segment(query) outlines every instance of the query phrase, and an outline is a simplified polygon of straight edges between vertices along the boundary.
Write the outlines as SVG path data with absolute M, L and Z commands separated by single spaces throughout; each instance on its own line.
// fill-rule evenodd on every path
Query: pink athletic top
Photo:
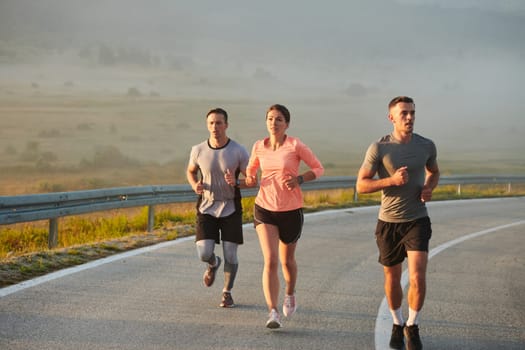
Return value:
M 303 197 L 300 185 L 292 190 L 288 190 L 284 184 L 285 179 L 289 176 L 295 177 L 299 175 L 299 165 L 302 160 L 318 178 L 324 173 L 324 169 L 321 163 L 308 146 L 301 142 L 298 138 L 287 136 L 283 144 L 275 151 L 264 145 L 269 143 L 269 138 L 256 141 L 253 146 L 249 162 L 246 170 L 247 176 L 256 176 L 258 168 L 261 168 L 261 178 L 259 182 L 260 187 L 254 203 L 267 210 L 274 211 L 288 211 L 302 208 L 303 204 Z

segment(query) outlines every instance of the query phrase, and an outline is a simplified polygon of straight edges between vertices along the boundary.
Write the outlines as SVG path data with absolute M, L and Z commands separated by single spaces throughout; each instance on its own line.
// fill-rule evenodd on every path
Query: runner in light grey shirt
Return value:
M 245 176 L 249 155 L 245 148 L 236 142 L 227 137 L 226 132 L 228 125 L 228 115 L 226 111 L 220 108 L 210 110 L 205 118 L 210 135 L 209 139 L 192 147 L 186 174 L 189 183 L 198 196 L 197 202 L 196 243 L 199 258 L 208 265 L 203 276 L 204 286 L 211 287 L 214 282 L 217 270 L 221 264 L 221 258 L 214 254 L 215 244 L 220 244 L 222 239 L 224 258 L 224 285 L 220 307 L 234 307 L 234 302 L 231 293 L 239 266 L 237 254 L 238 245 L 243 243 L 242 212 L 240 186 L 245 187 L 245 180 L 239 180 L 239 173 Z

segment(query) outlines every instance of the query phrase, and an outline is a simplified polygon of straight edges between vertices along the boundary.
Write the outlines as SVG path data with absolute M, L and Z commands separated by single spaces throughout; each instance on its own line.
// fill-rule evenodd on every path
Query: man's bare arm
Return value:
M 195 166 L 190 164 L 187 169 L 186 174 L 187 180 L 192 188 L 197 194 L 201 194 L 203 189 L 202 181 L 198 179 L 199 168 Z
M 391 176 L 386 178 L 380 179 L 374 179 L 375 174 L 376 173 L 368 169 L 362 167 L 359 171 L 356 184 L 356 189 L 358 193 L 371 193 L 376 192 L 388 187 L 395 186 L 399 186 L 403 185 L 408 182 L 408 176 L 407 167 L 405 166 L 396 170 L 396 172 Z
M 440 176 L 440 172 L 437 164 L 432 168 L 425 168 L 425 182 L 423 188 L 421 192 L 421 201 L 426 202 L 431 200 L 433 191 L 438 184 Z

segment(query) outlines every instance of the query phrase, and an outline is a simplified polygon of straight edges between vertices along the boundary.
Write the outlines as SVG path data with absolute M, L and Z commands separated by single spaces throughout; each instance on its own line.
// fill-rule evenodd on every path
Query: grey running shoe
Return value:
M 272 309 L 269 315 L 269 318 L 266 324 L 266 327 L 272 329 L 276 329 L 281 327 L 280 315 L 279 314 L 276 309 Z
M 220 304 L 220 307 L 227 308 L 231 308 L 235 306 L 233 299 L 231 295 L 231 292 L 223 292 L 222 301 Z
M 295 295 L 285 295 L 284 299 L 283 308 L 283 315 L 286 317 L 291 317 L 296 310 L 297 306 L 296 305 Z
M 209 287 L 213 285 L 215 279 L 216 273 L 221 264 L 221 258 L 217 256 L 216 259 L 217 263 L 215 267 L 211 267 L 209 264 L 203 276 L 203 281 L 205 285 L 205 286 Z
M 393 324 L 392 331 L 389 346 L 393 349 L 398 349 L 402 350 L 404 347 L 404 336 L 403 332 L 404 326 L 397 325 Z
M 418 325 L 414 325 L 410 326 L 405 326 L 404 330 L 404 334 L 406 338 L 406 350 L 419 350 L 423 349 L 422 343 L 419 334 L 419 330 Z

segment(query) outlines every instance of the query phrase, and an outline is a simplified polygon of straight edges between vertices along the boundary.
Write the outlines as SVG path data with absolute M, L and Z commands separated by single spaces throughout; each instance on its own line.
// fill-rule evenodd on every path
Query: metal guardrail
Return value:
M 57 243 L 58 231 L 58 218 L 62 217 L 115 209 L 148 206 L 148 222 L 147 231 L 152 232 L 154 225 L 154 205 L 187 202 L 193 202 L 197 197 L 189 185 L 160 185 L 158 186 L 122 187 L 116 188 L 41 194 L 9 196 L 0 196 L 0 224 L 3 225 L 41 220 L 49 220 L 49 236 L 48 243 L 49 247 L 55 247 Z M 525 183 L 525 176 L 512 176 L 467 175 L 463 176 L 441 176 L 439 185 L 458 185 L 458 194 L 461 194 L 461 185 L 468 184 L 508 184 L 509 193 L 512 183 Z M 303 191 L 354 188 L 354 202 L 358 199 L 355 189 L 356 177 L 345 176 L 325 177 L 302 185 Z M 242 189 L 243 197 L 255 196 L 258 188 Z

